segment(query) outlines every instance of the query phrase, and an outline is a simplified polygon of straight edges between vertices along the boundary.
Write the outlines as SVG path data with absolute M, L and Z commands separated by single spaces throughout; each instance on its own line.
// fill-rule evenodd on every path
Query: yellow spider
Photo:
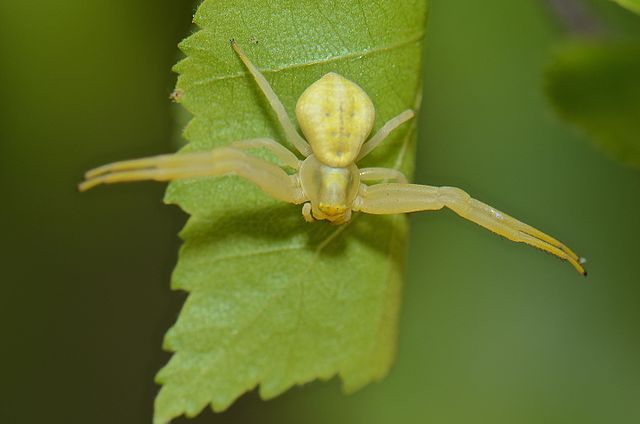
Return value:
M 449 208 L 462 217 L 515 242 L 522 242 L 543 250 L 569 262 L 580 274 L 587 275 L 581 264 L 585 261 L 556 239 L 473 198 L 459 188 L 409 184 L 405 176 L 398 170 L 376 167 L 359 169 L 356 164 L 373 150 L 397 127 L 414 117 L 413 110 L 406 110 L 384 124 L 378 132 L 366 141 L 374 123 L 375 110 L 372 102 L 362 88 L 338 74 L 330 72 L 308 87 L 298 99 L 295 112 L 301 129 L 307 140 L 301 137 L 290 120 L 281 102 L 263 75 L 232 40 L 231 45 L 254 78 L 274 110 L 287 138 L 305 159 L 301 160 L 293 153 L 272 139 L 262 138 L 237 141 L 228 146 L 205 152 L 165 155 L 111 163 L 87 172 L 78 190 L 84 191 L 100 184 L 144 180 L 164 181 L 203 176 L 218 176 L 236 174 L 252 182 L 274 198 L 294 204 L 302 204 L 302 215 L 306 221 L 327 220 L 335 224 L 342 224 L 350 220 L 353 211 L 375 214 L 393 214 Z M 295 174 L 289 175 L 279 166 L 246 153 L 245 149 L 265 147 L 287 166 L 295 170 Z M 395 183 L 363 184 L 374 180 L 395 180 Z

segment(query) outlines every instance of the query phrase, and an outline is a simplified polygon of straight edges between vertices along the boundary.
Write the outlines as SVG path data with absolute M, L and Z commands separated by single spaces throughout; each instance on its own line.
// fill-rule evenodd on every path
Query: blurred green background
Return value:
M 552 46 L 567 35 L 546 0 L 432 0 L 425 54 L 425 97 L 421 113 L 416 182 L 460 186 L 478 198 L 558 237 L 588 259 L 589 279 L 583 280 L 569 265 L 533 249 L 507 242 L 448 212 L 416 214 L 411 217 L 412 229 L 397 362 L 387 378 L 351 396 L 342 396 L 336 380 L 295 389 L 274 400 L 264 403 L 252 392 L 221 415 L 207 411 L 195 420 L 178 419 L 177 423 L 394 423 L 640 423 L 640 279 L 637 275 L 640 197 L 640 173 L 606 158 L 584 136 L 556 118 L 543 94 L 543 73 Z M 74 188 L 85 169 L 113 160 L 174 151 L 175 118 L 168 100 L 175 78 L 169 69 L 179 56 L 175 44 L 189 32 L 194 4 L 187 1 L 118 0 L 13 2 L 0 1 L 0 179 L 2 186 L 1 369 L 0 423 L 149 423 L 155 394 L 154 375 L 170 356 L 160 350 L 163 333 L 173 323 L 185 296 L 168 288 L 179 245 L 177 234 L 186 218 L 178 209 L 161 204 L 164 185 L 151 183 L 125 185 L 79 195 Z M 612 27 L 640 25 L 640 20 L 606 0 L 593 1 L 595 16 Z

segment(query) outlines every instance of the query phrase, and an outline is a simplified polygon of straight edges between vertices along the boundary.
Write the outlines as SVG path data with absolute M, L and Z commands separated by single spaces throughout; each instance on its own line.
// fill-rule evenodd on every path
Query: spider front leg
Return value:
M 220 176 L 234 174 L 242 177 L 254 183 L 266 193 L 279 200 L 296 204 L 303 203 L 306 199 L 299 182 L 298 174 L 290 175 L 274 164 L 245 153 L 235 148 L 224 147 L 205 152 L 163 155 L 135 160 L 130 160 L 108 164 L 87 172 L 85 176 L 86 180 L 79 185 L 79 190 L 84 191 L 101 184 L 108 184 L 122 182 L 148 180 L 165 181 L 206 176 Z
M 580 258 L 569 248 L 554 238 L 490 206 L 470 197 L 466 192 L 454 187 L 435 187 L 423 185 L 390 183 L 370 186 L 362 186 L 359 196 L 354 205 L 354 209 L 367 213 L 376 214 L 391 214 L 430 210 L 437 210 L 448 207 L 462 217 L 478 224 L 493 232 L 513 241 L 525 243 L 553 254 L 558 257 L 567 261 L 581 274 L 587 275 L 583 267 L 584 259 Z

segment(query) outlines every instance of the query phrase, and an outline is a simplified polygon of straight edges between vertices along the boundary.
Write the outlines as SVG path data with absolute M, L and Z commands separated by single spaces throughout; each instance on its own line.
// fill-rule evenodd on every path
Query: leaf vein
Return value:
M 259 68 L 261 73 L 266 74 L 277 73 L 286 70 L 290 70 L 335 62 L 343 60 L 347 60 L 358 57 L 363 57 L 377 54 L 403 47 L 412 43 L 420 42 L 424 35 L 424 31 L 420 31 L 409 37 L 401 41 L 371 48 L 319 59 L 296 63 L 284 66 L 269 68 Z M 230 79 L 244 78 L 250 74 L 244 71 L 231 74 L 221 75 L 193 81 L 192 85 L 197 86 Z

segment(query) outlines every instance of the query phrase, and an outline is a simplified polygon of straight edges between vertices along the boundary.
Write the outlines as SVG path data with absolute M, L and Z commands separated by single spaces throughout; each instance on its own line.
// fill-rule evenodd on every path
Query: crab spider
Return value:
M 164 155 L 112 163 L 88 171 L 79 187 L 82 192 L 97 185 L 129 181 L 149 180 L 166 181 L 186 178 L 235 174 L 252 182 L 272 197 L 285 202 L 302 205 L 302 215 L 306 221 L 327 220 L 337 225 L 349 221 L 353 211 L 374 214 L 395 214 L 449 208 L 462 217 L 510 240 L 525 243 L 550 253 L 569 262 L 579 273 L 587 275 L 582 265 L 585 261 L 556 239 L 473 198 L 459 188 L 409 184 L 405 176 L 398 170 L 386 168 L 358 168 L 357 163 L 372 151 L 394 130 L 415 116 L 409 108 L 387 122 L 371 138 L 367 138 L 373 127 L 375 111 L 372 102 L 363 89 L 353 82 L 333 72 L 328 73 L 308 87 L 298 99 L 295 111 L 300 127 L 306 139 L 298 133 L 279 99 L 263 75 L 250 61 L 233 39 L 231 45 L 250 73 L 274 110 L 288 140 L 305 159 L 300 160 L 297 155 L 272 139 L 264 138 L 236 141 L 228 146 L 205 152 Z M 289 174 L 275 164 L 248 154 L 246 149 L 265 148 L 272 152 L 283 164 L 297 172 Z M 369 185 L 364 183 L 380 180 L 386 182 Z

